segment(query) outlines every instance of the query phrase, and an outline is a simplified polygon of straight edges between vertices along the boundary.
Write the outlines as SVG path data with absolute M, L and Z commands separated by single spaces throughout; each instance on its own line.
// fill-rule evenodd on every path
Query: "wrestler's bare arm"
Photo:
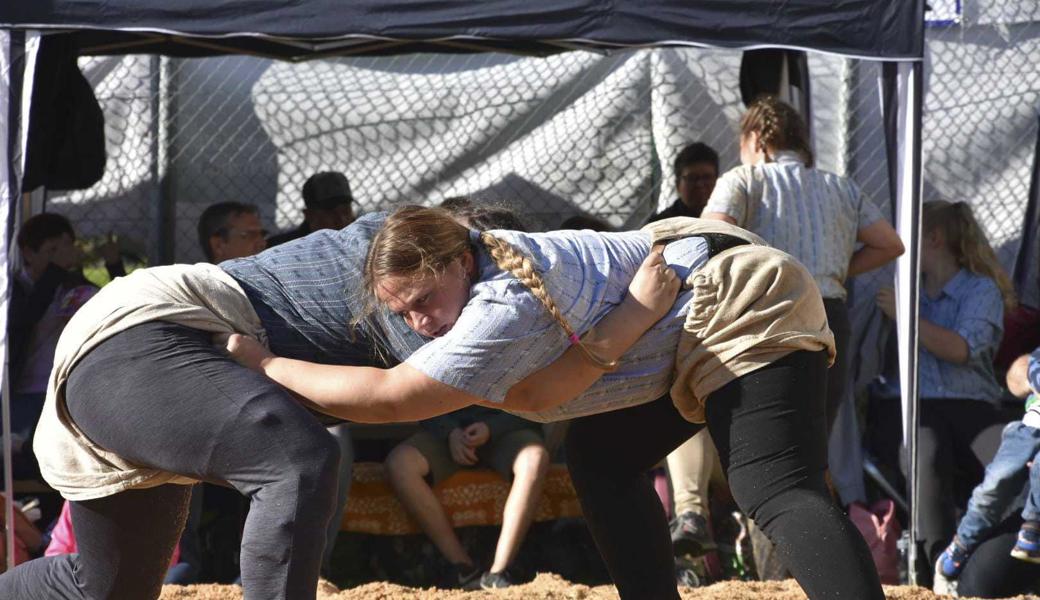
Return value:
M 387 369 L 325 365 L 275 356 L 251 338 L 234 334 L 228 341 L 228 348 L 233 357 L 244 365 L 262 372 L 302 398 L 303 402 L 319 411 L 355 422 L 377 423 L 420 420 L 447 413 L 474 404 L 519 411 L 545 410 L 577 397 L 600 378 L 604 371 L 593 364 L 577 346 L 570 347 L 553 363 L 531 374 L 510 388 L 503 404 L 493 403 L 435 380 L 406 363 Z M 583 337 L 583 341 L 602 359 L 609 362 L 620 358 L 673 304 L 680 285 L 674 272 L 664 264 L 660 251 L 654 251 L 642 264 L 624 300 Z

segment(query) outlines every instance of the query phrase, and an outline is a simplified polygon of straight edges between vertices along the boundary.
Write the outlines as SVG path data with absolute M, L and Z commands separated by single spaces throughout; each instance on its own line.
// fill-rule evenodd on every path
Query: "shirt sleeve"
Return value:
M 1000 342 L 1003 328 L 1003 300 L 999 289 L 992 280 L 979 278 L 979 284 L 969 289 L 968 293 L 961 301 L 957 312 L 955 332 L 965 340 L 969 349 L 969 360 L 975 361 L 984 356 L 992 358 Z
M 858 205 L 858 229 L 863 229 L 871 225 L 884 218 L 884 214 L 871 198 L 863 194 L 858 186 L 853 181 L 846 179 L 846 183 L 848 187 L 848 192 Z
M 713 191 L 702 213 L 714 212 L 725 214 L 733 218 L 738 226 L 743 226 L 746 222 L 748 214 L 747 208 L 750 195 L 750 167 L 737 167 L 724 174 L 719 178 Z
M 501 403 L 511 387 L 531 373 L 550 363 L 566 349 L 566 336 L 544 307 L 520 282 L 512 279 L 478 283 L 472 297 L 453 327 L 447 334 L 424 345 L 405 361 L 433 379 L 489 401 Z M 494 292 L 486 288 L 495 283 L 500 289 Z M 485 287 L 483 291 L 475 291 L 477 287 Z

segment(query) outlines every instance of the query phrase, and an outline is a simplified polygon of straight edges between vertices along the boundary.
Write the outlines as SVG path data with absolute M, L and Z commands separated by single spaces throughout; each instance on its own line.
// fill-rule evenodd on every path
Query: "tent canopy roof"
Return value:
M 814 0 L 744 0 L 740 1 L 642 0 L 221 0 L 48 0 L 0 2 L 0 27 L 12 29 L 42 29 L 74 36 L 82 54 L 162 53 L 171 55 L 256 54 L 294 60 L 333 55 L 497 51 L 544 54 L 575 48 L 600 49 L 647 46 L 692 45 L 743 48 L 766 46 L 800 48 L 881 60 L 919 60 L 923 55 L 924 0 L 848 0 L 827 4 Z

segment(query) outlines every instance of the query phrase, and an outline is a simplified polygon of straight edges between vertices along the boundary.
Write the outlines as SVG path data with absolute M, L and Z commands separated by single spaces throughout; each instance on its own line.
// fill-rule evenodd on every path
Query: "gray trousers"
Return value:
M 235 488 L 251 500 L 241 546 L 241 572 L 244 595 L 250 600 L 314 598 L 328 525 L 334 510 L 340 455 L 338 444 L 312 414 L 272 381 L 233 362 L 215 349 L 207 333 L 167 323 L 155 322 L 134 327 L 103 342 L 74 368 L 67 386 L 67 405 L 73 420 L 93 442 L 135 463 Z M 150 489 L 129 491 L 91 501 L 73 502 L 71 513 L 79 554 L 33 560 L 0 576 L 0 598 L 25 600 L 64 599 L 115 600 L 157 599 L 173 549 L 183 526 L 190 494 L 189 486 L 165 485 Z

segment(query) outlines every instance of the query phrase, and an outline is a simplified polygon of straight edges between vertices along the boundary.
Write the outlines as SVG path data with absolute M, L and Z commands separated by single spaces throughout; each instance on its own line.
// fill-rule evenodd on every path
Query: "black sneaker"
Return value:
M 457 564 L 450 564 L 445 568 L 438 586 L 444 589 L 478 589 L 481 577 L 481 570 L 477 567 L 473 565 Z
M 716 545 L 711 536 L 705 516 L 688 511 L 678 515 L 672 527 L 671 533 L 674 555 L 681 556 L 699 557 L 715 549 Z
M 480 589 L 487 590 L 511 587 L 514 583 L 509 577 L 505 571 L 499 572 L 493 572 L 489 571 L 480 576 Z

